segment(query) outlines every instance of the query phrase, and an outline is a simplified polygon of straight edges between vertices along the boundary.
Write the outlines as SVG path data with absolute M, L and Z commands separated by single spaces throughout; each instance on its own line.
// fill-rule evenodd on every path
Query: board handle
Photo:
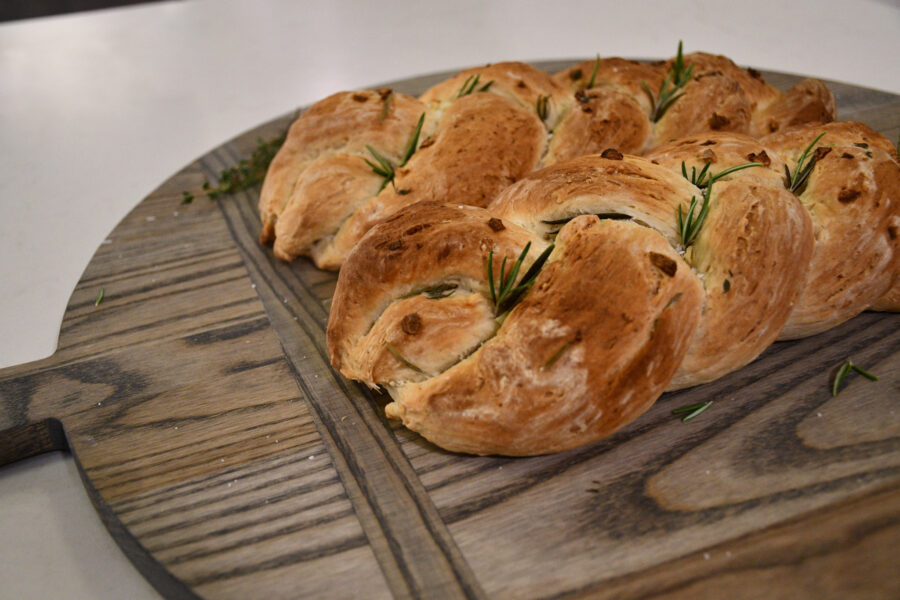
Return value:
M 46 402 L 41 400 L 42 394 L 35 394 L 34 391 L 40 377 L 52 371 L 57 361 L 52 357 L 7 368 L 0 369 L 0 466 L 47 452 L 70 449 L 59 413 L 59 405 L 51 400 Z

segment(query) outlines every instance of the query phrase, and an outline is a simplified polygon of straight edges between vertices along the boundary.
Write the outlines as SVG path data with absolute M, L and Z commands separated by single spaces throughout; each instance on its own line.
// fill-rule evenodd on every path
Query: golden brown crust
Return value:
M 496 94 L 478 93 L 457 99 L 446 109 L 433 136 L 425 140 L 406 166 L 398 170 L 394 185 L 388 186 L 379 194 L 361 204 L 313 257 L 320 268 L 338 268 L 350 250 L 373 225 L 404 207 L 419 201 L 444 201 L 476 206 L 485 206 L 503 189 L 535 168 L 542 152 L 546 138 L 544 128 L 534 113 Z M 280 245 L 276 239 L 275 250 L 279 257 Z
M 403 209 L 370 230 L 349 255 L 340 273 L 329 317 L 327 340 L 332 366 L 351 377 L 367 371 L 366 367 L 351 362 L 359 353 L 353 349 L 392 302 L 421 290 L 451 282 L 462 289 L 489 296 L 486 266 L 488 254 L 493 250 L 498 274 L 502 257 L 516 258 L 526 244 L 531 241 L 533 246 L 525 268 L 533 261 L 546 244 L 528 231 L 502 220 L 480 208 L 424 202 Z M 365 380 L 372 386 L 379 381 Z
M 793 171 L 801 153 L 821 133 L 826 133 L 816 145 L 818 159 L 799 198 L 809 211 L 813 221 L 816 241 L 808 278 L 797 299 L 795 308 L 782 334 L 783 339 L 803 337 L 823 331 L 846 321 L 878 301 L 891 287 L 894 275 L 893 243 L 890 236 L 891 215 L 895 213 L 900 197 L 900 169 L 892 155 L 884 151 L 881 136 L 862 124 L 844 122 L 796 127 L 766 137 L 761 142 L 779 152 Z
M 270 165 L 261 191 L 259 205 L 262 222 L 261 243 L 271 243 L 274 238 L 276 220 L 291 198 L 297 180 L 310 163 L 320 157 L 340 153 L 364 155 L 368 143 L 393 160 L 397 161 L 425 106 L 414 98 L 387 90 L 365 90 L 334 94 L 312 105 L 292 124 L 284 143 Z M 389 109 L 383 112 L 386 101 Z
M 701 297 L 698 283 L 661 235 L 631 223 L 602 222 L 595 217 L 583 216 L 571 221 L 558 236 L 557 247 L 527 297 L 512 312 L 498 332 L 471 356 L 438 376 L 397 389 L 385 412 L 439 445 L 450 450 L 480 454 L 531 455 L 559 451 L 593 441 L 621 428 L 649 408 L 662 392 L 688 344 L 700 315 Z M 674 270 L 659 270 L 660 260 L 675 265 Z
M 750 130 L 751 135 L 758 138 L 790 127 L 807 123 L 827 123 L 835 120 L 837 114 L 834 96 L 825 84 L 816 79 L 806 79 L 793 86 L 790 90 L 762 109 L 754 112 Z
M 591 90 L 610 89 L 627 95 L 639 105 L 646 116 L 651 110 L 650 100 L 643 88 L 642 82 L 652 90 L 658 90 L 666 75 L 662 62 L 653 65 L 617 57 L 604 58 L 584 61 L 555 74 L 553 79 L 573 92 L 587 91 L 593 74 L 594 80 Z
M 566 114 L 556 129 L 543 162 L 545 166 L 567 159 L 601 152 L 611 148 L 625 154 L 639 154 L 646 145 L 650 132 L 650 123 L 643 108 L 630 96 L 611 87 L 598 87 L 575 96 L 577 102 Z

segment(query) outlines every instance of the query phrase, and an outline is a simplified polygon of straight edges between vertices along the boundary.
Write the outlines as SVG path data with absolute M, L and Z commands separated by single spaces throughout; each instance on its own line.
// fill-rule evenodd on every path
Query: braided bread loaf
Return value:
M 445 449 L 480 454 L 527 455 L 558 451 L 592 441 L 625 425 L 651 406 L 661 393 L 714 380 L 754 360 L 772 341 L 810 335 L 838 324 L 868 308 L 900 310 L 897 235 L 900 218 L 900 168 L 890 142 L 860 123 L 834 123 L 834 99 L 822 83 L 807 79 L 784 95 L 723 57 L 695 53 L 654 66 L 621 59 L 590 60 L 552 76 L 518 62 L 469 69 L 431 88 L 418 99 L 387 91 L 341 93 L 320 102 L 297 120 L 269 173 L 261 195 L 262 243 L 274 241 L 275 255 L 286 260 L 309 254 L 320 268 L 341 269 L 328 324 L 327 341 L 332 365 L 346 376 L 387 390 L 393 398 L 385 412 Z M 664 112 L 657 110 L 669 78 L 681 61 L 694 72 Z M 688 240 L 679 215 L 690 221 L 701 213 Z
M 742 133 L 772 132 L 795 122 L 834 120 L 834 98 L 822 83 L 809 79 L 784 95 L 765 83 L 755 71 L 741 69 L 724 57 L 699 53 L 653 65 L 615 58 L 587 62 L 552 76 L 524 63 L 507 62 L 469 69 L 430 88 L 419 99 L 386 90 L 338 93 L 315 104 L 291 126 L 286 142 L 271 165 L 259 199 L 262 221 L 261 244 L 274 242 L 274 254 L 285 261 L 309 255 L 320 268 L 337 270 L 358 239 L 375 223 L 407 205 L 424 200 L 443 200 L 484 207 L 503 189 L 539 167 L 611 148 L 636 155 L 669 140 L 709 129 Z M 655 90 L 660 90 L 676 60 L 691 64 L 694 77 L 683 86 L 682 95 L 654 122 Z
M 710 133 L 671 143 L 642 158 L 611 151 L 564 161 L 531 174 L 501 192 L 488 209 L 435 203 L 408 206 L 374 227 L 351 252 L 339 276 L 326 335 L 331 361 L 344 375 L 390 392 L 386 413 L 446 449 L 479 454 L 527 455 L 558 451 L 600 438 L 640 415 L 663 392 L 717 379 L 751 361 L 780 336 L 797 337 L 843 321 L 880 300 L 896 275 L 895 222 L 898 211 L 900 167 L 873 132 L 861 124 L 829 124 L 811 156 L 819 156 L 799 197 L 786 189 L 784 171 L 797 169 L 797 158 L 823 126 L 806 126 L 785 132 L 772 147 L 740 134 Z M 555 245 L 521 302 L 509 309 L 497 300 L 509 262 L 522 255 L 520 270 L 527 270 L 551 241 Z M 708 212 L 695 240 L 685 249 L 675 216 L 703 193 L 709 200 Z M 681 173 L 707 164 L 716 183 L 703 190 Z M 760 165 L 718 176 L 750 158 Z

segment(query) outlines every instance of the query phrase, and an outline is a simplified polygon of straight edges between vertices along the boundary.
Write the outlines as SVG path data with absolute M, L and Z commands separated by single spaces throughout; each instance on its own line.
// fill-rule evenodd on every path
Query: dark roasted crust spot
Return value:
M 748 161 L 753 162 L 757 162 L 761 163 L 765 168 L 771 165 L 771 160 L 764 149 L 759 152 L 757 153 L 751 153 L 747 155 Z
M 432 137 L 428 137 L 419 145 L 418 150 L 431 146 L 435 143 L 435 139 Z
M 493 217 L 488 220 L 488 225 L 492 230 L 496 232 L 502 231 L 506 228 L 500 218 Z
M 822 160 L 826 156 L 831 152 L 832 148 L 828 147 L 818 146 L 815 151 L 815 159 L 818 161 Z
M 665 255 L 653 252 L 649 252 L 650 262 L 657 268 L 665 274 L 670 277 L 674 276 L 677 270 L 677 263 L 673 260 Z
M 581 79 L 583 74 L 581 70 L 582 69 L 576 69 L 572 71 L 571 71 L 569 75 L 571 81 L 577 81 Z
M 751 68 L 748 67 L 747 70 L 748 74 L 755 79 L 762 80 L 763 80 L 763 78 L 761 74 L 758 70 Z
M 586 106 L 582 106 L 582 111 L 586 113 L 590 113 L 592 112 L 592 108 L 590 106 L 584 105 Z
M 423 230 L 431 227 L 431 224 L 419 224 L 407 229 L 404 233 L 404 235 L 413 235 Z
M 845 152 L 841 155 L 841 158 L 846 159 L 853 159 L 855 158 L 852 154 Z
M 584 91 L 579 90 L 574 93 L 574 96 L 578 102 L 582 103 L 586 103 L 589 102 L 590 98 L 588 95 L 583 92 Z
M 608 148 L 602 152 L 601 157 L 605 159 L 616 160 L 623 160 L 624 157 L 623 154 L 614 148 Z
M 527 87 L 527 86 L 524 81 L 520 80 L 516 84 L 518 88 L 522 89 L 526 89 Z
M 710 128 L 714 130 L 718 130 L 726 127 L 730 124 L 730 120 L 728 118 L 718 114 L 719 113 L 714 112 L 710 118 L 708 122 Z
M 390 88 L 382 88 L 377 90 L 376 90 L 382 100 L 384 100 L 391 94 L 393 90 Z
M 900 234 L 897 227 L 893 225 L 889 225 L 887 228 L 888 235 L 891 240 L 896 240 Z
M 422 330 L 422 321 L 420 317 L 417 313 L 410 313 L 403 318 L 401 322 L 401 328 L 404 333 L 408 335 L 417 335 Z
M 451 253 L 453 249 L 452 246 L 447 245 L 442 248 L 439 252 L 437 256 L 437 260 L 440 261 L 445 260 Z
M 703 146 L 710 146 L 715 145 L 718 143 L 716 141 L 712 140 L 707 140 L 698 145 Z
M 404 248 L 404 244 L 402 240 L 394 240 L 396 241 L 392 241 L 388 246 L 388 249 L 393 251 L 400 250 Z
M 852 189 L 843 189 L 838 193 L 838 198 L 839 202 L 844 203 L 848 203 L 852 202 L 861 195 L 860 191 Z
M 358 93 L 354 93 L 351 98 L 353 101 L 360 102 L 365 102 L 368 100 L 368 96 L 363 94 Z

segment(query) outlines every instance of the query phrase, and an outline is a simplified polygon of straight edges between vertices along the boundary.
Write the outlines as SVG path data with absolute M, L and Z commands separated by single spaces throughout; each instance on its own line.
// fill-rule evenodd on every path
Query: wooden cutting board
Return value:
M 257 192 L 181 205 L 182 195 L 250 154 L 258 140 L 278 136 L 293 116 L 285 115 L 217 148 L 165 182 L 121 222 L 93 257 L 68 303 L 57 352 L 48 359 L 0 371 L 0 464 L 50 450 L 71 450 L 98 512 L 127 555 L 162 594 L 172 598 L 472 598 L 647 597 L 784 598 L 900 598 L 900 416 L 900 314 L 865 313 L 838 328 L 805 340 L 775 344 L 755 363 L 712 384 L 663 396 L 649 412 L 611 438 L 563 454 L 523 459 L 460 456 L 443 451 L 382 418 L 384 400 L 335 374 L 325 360 L 324 329 L 336 275 L 319 271 L 304 259 L 284 265 L 258 244 Z M 861 119 L 894 140 L 900 133 L 900 96 L 832 83 L 842 120 Z M 877 384 L 853 375 L 836 399 L 829 392 L 834 369 L 848 357 L 879 375 Z M 687 424 L 670 414 L 674 407 L 714 399 L 709 411 Z M 449 73 L 390 84 L 398 90 L 416 95 Z M 798 78 L 766 72 L 775 87 L 787 90 Z M 537 65 L 554 72 L 575 61 Z

